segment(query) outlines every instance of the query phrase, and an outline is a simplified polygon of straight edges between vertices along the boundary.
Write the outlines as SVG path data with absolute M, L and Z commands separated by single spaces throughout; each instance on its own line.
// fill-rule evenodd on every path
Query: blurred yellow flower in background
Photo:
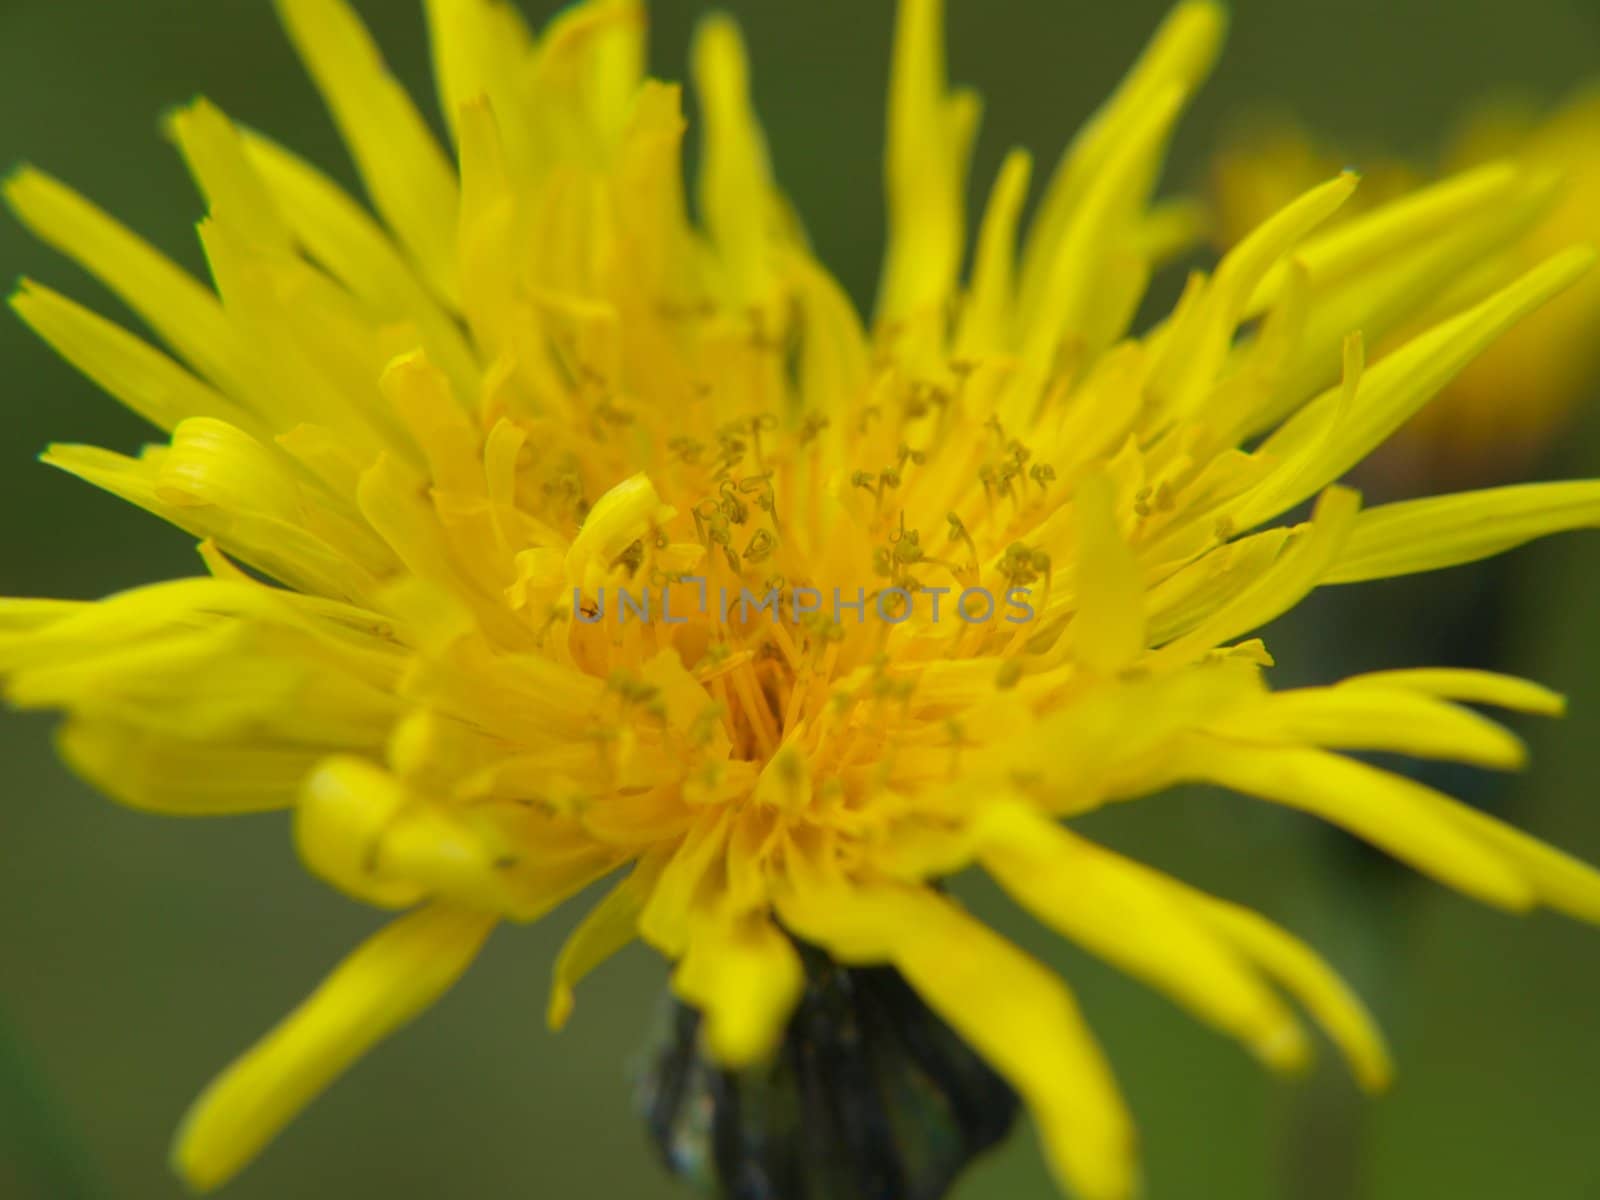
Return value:
M 167 347 L 163 351 L 31 280 L 12 304 L 63 356 L 167 435 L 138 456 L 56 445 L 45 459 L 197 535 L 208 574 L 83 602 L 0 602 L 0 666 L 13 704 L 65 710 L 62 752 L 88 778 L 135 808 L 194 816 L 287 808 L 307 868 L 362 902 L 404 910 L 202 1095 L 178 1135 L 175 1166 L 198 1188 L 224 1183 L 346 1065 L 449 988 L 499 921 L 532 922 L 594 882 L 616 876 L 556 962 L 550 1023 L 568 1020 L 577 981 L 636 936 L 674 961 L 673 989 L 705 1015 L 705 1052 L 734 1069 L 770 1057 L 807 982 L 796 938 L 846 964 L 888 964 L 1020 1094 L 1061 1184 L 1092 1200 L 1131 1196 L 1138 1177 L 1132 1119 L 1065 983 L 946 898 L 936 882 L 976 863 L 1038 919 L 1166 994 L 1279 1070 L 1299 1070 L 1312 1046 L 1284 992 L 1328 1030 L 1368 1089 L 1388 1082 L 1387 1052 L 1359 1002 L 1311 951 L 1261 917 L 1089 843 L 1060 820 L 1185 781 L 1213 782 L 1332 821 L 1450 886 L 1514 912 L 1543 905 L 1600 921 L 1600 875 L 1433 790 L 1340 753 L 1378 749 L 1507 769 L 1523 763 L 1522 744 L 1467 703 L 1554 714 L 1562 701 L 1537 685 L 1476 671 L 1400 670 L 1273 692 L 1258 630 L 1315 589 L 1473 561 L 1554 531 L 1600 524 L 1600 482 L 1522 486 L 1370 508 L 1337 482 L 1508 330 L 1584 277 L 1586 248 L 1528 246 L 1555 193 L 1539 164 L 1489 163 L 1332 224 L 1358 180 L 1334 171 L 1287 191 L 1152 330 L 1130 329 L 1151 273 L 1189 224 L 1153 198 L 1171 129 L 1221 47 L 1221 10 L 1183 2 L 1053 171 L 1019 239 L 1031 159 L 1008 155 L 983 210 L 969 271 L 964 192 L 979 103 L 946 83 L 938 0 L 901 3 L 889 88 L 886 263 L 870 329 L 815 257 L 773 177 L 734 24 L 705 20 L 692 55 L 704 123 L 693 217 L 682 184 L 680 91 L 644 77 L 645 14 L 632 0 L 588 0 L 535 36 L 506 4 L 429 0 L 436 73 L 455 155 L 439 145 L 343 0 L 279 0 L 285 24 L 347 141 L 378 219 L 292 152 L 196 101 L 168 125 L 210 208 L 200 227 L 212 285 L 190 278 L 85 199 L 31 167 L 5 185 L 20 220 L 117 293 Z
M 1358 170 L 1362 181 L 1359 191 L 1327 222 L 1328 226 L 1364 214 L 1421 186 L 1425 180 L 1410 164 L 1388 153 L 1343 154 L 1335 147 L 1318 138 L 1293 116 L 1282 113 L 1255 113 L 1237 121 L 1211 160 L 1206 181 L 1207 225 L 1215 250 L 1224 254 L 1266 219 L 1322 180 L 1344 169 Z
M 1445 141 L 1435 166 L 1414 165 L 1385 150 L 1372 155 L 1337 149 L 1288 117 L 1259 118 L 1240 127 L 1214 158 L 1209 178 L 1212 231 L 1219 250 L 1232 246 L 1260 222 L 1331 171 L 1354 165 L 1363 172 L 1363 188 L 1329 226 L 1400 198 L 1428 182 L 1493 162 L 1514 162 L 1531 176 L 1546 178 L 1555 198 L 1527 213 L 1527 230 L 1514 240 L 1485 252 L 1481 261 L 1455 279 L 1427 317 L 1493 290 L 1563 246 L 1600 241 L 1600 92 L 1590 86 L 1547 112 L 1525 101 L 1501 100 L 1481 105 L 1466 115 Z M 1381 461 L 1398 489 L 1441 489 L 1526 478 L 1539 455 L 1570 428 L 1576 407 L 1600 385 L 1600 276 L 1590 275 L 1490 346 L 1389 444 Z

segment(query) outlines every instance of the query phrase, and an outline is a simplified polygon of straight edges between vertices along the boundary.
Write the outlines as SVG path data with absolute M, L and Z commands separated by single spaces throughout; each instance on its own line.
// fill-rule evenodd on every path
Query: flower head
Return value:
M 1060 820 L 1181 781 L 1211 781 L 1325 818 L 1488 904 L 1600 918 L 1600 876 L 1440 794 L 1339 753 L 1373 748 L 1513 768 L 1523 747 L 1464 702 L 1555 713 L 1561 700 L 1533 684 L 1472 671 L 1404 670 L 1273 692 L 1257 630 L 1317 587 L 1445 567 L 1600 519 L 1600 483 L 1510 488 L 1368 509 L 1336 482 L 1507 328 L 1583 274 L 1591 254 L 1567 249 L 1470 297 L 1445 287 L 1520 233 L 1549 192 L 1513 164 L 1482 166 L 1319 235 L 1358 185 L 1348 173 L 1318 183 L 1258 225 L 1150 331 L 1130 330 L 1149 275 L 1185 223 L 1151 200 L 1172 125 L 1218 53 L 1224 21 L 1210 2 L 1183 2 L 1052 174 L 1018 245 L 1031 161 L 1015 150 L 994 181 L 967 269 L 964 183 L 979 107 L 945 81 L 938 0 L 903 0 L 891 74 L 886 171 L 891 237 L 870 328 L 813 255 L 770 170 L 736 27 L 719 17 L 700 26 L 691 69 L 704 114 L 693 220 L 680 180 L 680 94 L 643 76 L 644 16 L 633 0 L 587 0 L 536 37 L 500 2 L 433 0 L 426 6 L 454 157 L 436 142 L 343 0 L 279 0 L 285 24 L 349 144 L 376 218 L 299 157 L 198 101 L 169 124 L 210 209 L 200 228 L 214 287 L 191 279 L 86 200 L 32 168 L 12 176 L 5 193 L 22 221 L 117 292 L 167 347 L 160 350 L 32 281 L 12 301 L 48 343 L 168 436 L 135 457 L 82 446 L 52 446 L 45 459 L 197 535 L 208 574 L 85 602 L 11 600 L 0 608 L 0 661 L 13 703 L 65 709 L 62 750 L 77 769 L 128 805 L 184 815 L 288 808 L 306 866 L 358 900 L 403 911 L 202 1095 L 177 1138 L 176 1166 L 200 1188 L 222 1183 L 348 1063 L 451 986 L 496 923 L 533 921 L 597 880 L 615 878 L 556 961 L 550 1021 L 567 1020 L 578 980 L 635 936 L 672 959 L 675 991 L 704 1013 L 707 1051 L 733 1066 L 770 1054 L 803 987 L 798 938 L 846 965 L 889 964 L 1022 1096 L 1061 1183 L 1092 1199 L 1128 1196 L 1137 1174 L 1130 1117 L 1064 982 L 939 892 L 936 880 L 977 863 L 1040 920 L 1157 988 L 1279 1070 L 1301 1066 L 1310 1046 L 1285 991 L 1327 1029 L 1367 1088 L 1389 1079 L 1384 1045 L 1357 1001 L 1310 951 L 1261 917 L 1091 844 Z M 1362 337 L 1416 328 L 1368 366 Z

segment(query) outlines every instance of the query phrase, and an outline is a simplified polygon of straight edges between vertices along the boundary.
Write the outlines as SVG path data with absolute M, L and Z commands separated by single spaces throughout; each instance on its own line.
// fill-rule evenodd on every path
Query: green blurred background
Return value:
M 1552 917 L 1514 920 L 1402 878 L 1293 818 L 1230 797 L 1185 794 L 1150 800 L 1090 821 L 1092 831 L 1201 885 L 1260 906 L 1320 946 L 1370 996 L 1392 1038 L 1402 1073 L 1392 1095 L 1365 1104 L 1330 1056 L 1308 1081 L 1279 1082 L 1164 1002 L 1033 930 L 990 891 L 970 885 L 967 899 L 1067 973 L 1109 1049 L 1141 1124 L 1153 1200 L 1600 1197 L 1600 934 Z M 288 1009 L 377 919 L 302 873 L 280 816 L 185 822 L 126 813 L 88 792 L 54 761 L 47 717 L 0 720 L 0 757 L 9 781 L 0 809 L 0 1199 L 178 1196 L 163 1157 L 175 1121 L 204 1081 Z M 551 1038 L 542 1020 L 550 958 L 574 916 L 564 911 L 537 928 L 504 930 L 447 1001 L 350 1073 L 225 1193 L 233 1197 L 665 1197 L 680 1194 L 657 1170 L 629 1104 L 623 1064 L 638 1050 L 664 970 L 647 952 L 631 950 L 586 985 L 571 1030 Z M 0 164 L 27 159 L 60 174 L 198 271 L 197 199 L 155 123 L 161 109 L 201 92 L 351 181 L 350 167 L 264 0 L 0 0 Z M 1424 154 L 1472 97 L 1507 86 L 1549 103 L 1600 68 L 1600 9 L 1593 0 L 1349 0 L 1336 4 L 1237 0 L 1230 49 L 1181 134 L 1168 183 L 1193 183 L 1232 117 L 1260 106 L 1291 108 L 1332 139 Z M 733 4 L 752 42 L 756 93 L 780 171 L 819 247 L 859 299 L 870 296 L 882 231 L 878 157 L 891 5 L 885 0 Z M 87 597 L 198 568 L 188 539 L 32 460 L 48 440 L 85 440 L 132 451 L 147 433 L 11 321 L 0 321 L 5 397 L 0 432 L 0 594 Z M 1502 669 L 1539 677 L 1572 696 L 1570 717 L 1528 730 L 1537 767 L 1485 799 L 1555 843 L 1600 860 L 1600 810 L 1592 781 L 1600 764 L 1600 538 L 1579 536 L 1517 552 L 1499 577 L 1511 634 L 1493 653 Z M 983 189 L 1007 146 L 1022 142 L 1048 160 L 1113 82 L 1165 8 L 1159 1 L 951 0 L 952 72 L 988 98 L 975 179 Z M 1418 612 L 1413 585 L 1339 594 L 1272 639 L 1293 681 L 1359 666 L 1374 644 L 1391 649 L 1390 614 Z M 963 1183 L 960 1200 L 1024 1200 L 1051 1195 L 1031 1134 L 1023 1132 Z M 362 2 L 397 70 L 431 103 L 419 6 L 407 0 Z M 0 219 L 0 272 L 33 276 L 118 312 L 77 272 Z M 652 56 L 657 73 L 678 78 L 697 4 L 655 5 Z M 1600 424 L 1588 417 L 1547 466 L 1552 474 L 1600 474 Z M 1425 580 L 1428 597 L 1472 595 L 1484 576 L 1460 569 Z M 1344 644 L 1307 634 L 1321 618 L 1347 626 L 1355 598 L 1368 639 Z M 541 21 L 555 6 L 525 5 Z

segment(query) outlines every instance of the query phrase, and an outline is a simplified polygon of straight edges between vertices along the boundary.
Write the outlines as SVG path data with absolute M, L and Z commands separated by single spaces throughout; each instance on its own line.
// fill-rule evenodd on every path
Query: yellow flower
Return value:
M 182 815 L 288 808 L 305 864 L 354 898 L 407 912 L 368 942 L 200 1098 L 177 1137 L 176 1167 L 198 1188 L 226 1181 L 346 1065 L 449 988 L 498 921 L 531 922 L 596 880 L 621 873 L 557 960 L 549 1017 L 565 1022 L 579 978 L 636 936 L 675 961 L 674 989 L 706 1014 L 707 1049 L 724 1064 L 756 1063 L 776 1045 L 803 982 L 793 935 L 847 964 L 890 963 L 1024 1098 L 1061 1185 L 1106 1200 L 1135 1189 L 1134 1133 L 1111 1072 L 1062 980 L 974 920 L 932 883 L 977 863 L 1043 922 L 1139 977 L 1280 1070 L 1300 1067 L 1310 1046 L 1285 992 L 1327 1029 L 1366 1088 L 1384 1086 L 1390 1063 L 1366 1014 L 1326 965 L 1263 918 L 1093 845 L 1059 820 L 1182 781 L 1209 781 L 1323 817 L 1485 903 L 1600 918 L 1600 875 L 1489 817 L 1338 752 L 1373 749 L 1515 768 L 1523 746 L 1465 702 L 1554 714 L 1562 701 L 1534 684 L 1472 671 L 1400 670 L 1274 693 L 1257 629 L 1317 587 L 1439 568 L 1600 520 L 1600 483 L 1532 485 L 1366 509 L 1336 482 L 1506 329 L 1583 274 L 1591 253 L 1565 249 L 1485 294 L 1455 294 L 1486 251 L 1508 246 L 1549 199 L 1542 179 L 1501 163 L 1445 180 L 1307 242 L 1357 187 L 1349 174 L 1316 184 L 1254 230 L 1149 333 L 1128 331 L 1153 262 L 1173 241 L 1173 212 L 1150 201 L 1171 128 L 1219 49 L 1224 20 L 1210 2 L 1184 2 L 1052 174 L 1018 249 L 1030 158 L 1015 150 L 998 174 L 964 273 L 966 167 L 979 105 L 945 81 L 938 0 L 902 2 L 889 91 L 889 250 L 870 333 L 808 246 L 770 171 L 735 27 L 716 17 L 700 26 L 692 66 L 705 117 L 694 223 L 680 187 L 680 92 L 643 77 L 644 17 L 633 0 L 588 0 L 535 36 L 491 0 L 430 0 L 434 55 L 456 160 L 440 147 L 343 0 L 279 0 L 285 23 L 347 140 L 378 220 L 291 152 L 198 101 L 170 125 L 210 209 L 200 228 L 215 288 L 192 280 L 83 198 L 33 168 L 13 175 L 5 195 L 26 225 L 111 287 L 168 347 L 160 351 L 38 283 L 24 282 L 13 305 L 67 359 L 170 436 L 135 458 L 83 446 L 52 446 L 45 459 L 197 535 L 209 576 L 139 588 L 96 603 L 12 599 L 0 607 L 0 663 L 14 704 L 65 709 L 62 750 L 77 769 L 128 805 Z M 1366 367 L 1361 342 L 1428 309 L 1437 319 Z M 1315 496 L 1308 520 L 1273 523 Z
M 1569 427 L 1574 410 L 1600 383 L 1600 344 L 1592 334 L 1600 319 L 1600 274 L 1591 274 L 1484 350 L 1396 439 L 1393 467 L 1436 484 L 1455 487 L 1524 477 L 1536 457 Z M 1438 303 L 1416 306 L 1400 334 L 1491 292 L 1553 253 L 1572 244 L 1600 240 L 1600 90 L 1590 86 L 1550 113 L 1541 114 L 1529 106 L 1500 101 L 1470 111 L 1447 140 L 1434 179 L 1499 161 L 1514 162 L 1555 194 L 1552 200 L 1526 207 L 1521 214 L 1524 234 L 1510 241 L 1497 233 L 1470 268 L 1455 272 Z M 1259 222 L 1348 159 L 1287 120 L 1243 130 L 1216 156 L 1210 176 L 1212 218 L 1218 246 L 1230 247 Z M 1329 225 L 1415 190 L 1425 178 L 1418 170 L 1390 156 L 1361 157 L 1366 178 L 1361 193 Z

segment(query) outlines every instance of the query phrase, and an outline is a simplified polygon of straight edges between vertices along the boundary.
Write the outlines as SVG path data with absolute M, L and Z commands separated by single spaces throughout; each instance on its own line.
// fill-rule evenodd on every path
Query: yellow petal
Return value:
M 507 154 L 497 113 L 482 97 L 463 104 L 457 118 L 462 197 L 458 243 L 463 313 L 487 359 L 498 355 L 515 340 L 511 325 L 521 308 L 518 294 L 519 264 L 504 252 L 507 244 L 515 237 L 516 195 L 507 167 Z
M 1224 35 L 1227 17 L 1222 6 L 1205 0 L 1186 0 L 1172 10 L 1115 93 L 1076 136 L 1055 169 L 1029 233 L 1023 259 L 1021 314 L 1024 326 L 1035 322 L 1070 223 L 1080 216 L 1087 192 L 1107 175 L 1107 160 L 1124 150 L 1133 138 L 1133 127 L 1146 123 L 1153 99 L 1164 94 L 1186 97 L 1192 93 L 1216 60 Z M 1158 146 L 1143 149 L 1146 174 L 1153 173 Z
M 1307 485 L 1314 489 L 1323 476 L 1325 460 L 1336 451 L 1347 422 L 1356 405 L 1365 369 L 1365 341 L 1361 333 L 1353 332 L 1345 338 L 1342 355 L 1342 375 L 1335 402 L 1321 406 L 1317 416 L 1318 427 L 1313 431 L 1308 424 L 1306 434 L 1288 447 L 1268 475 L 1251 488 L 1229 512 L 1232 522 L 1240 529 L 1252 528 L 1305 498 Z
M 251 430 L 260 426 L 230 401 L 143 340 L 50 289 L 25 278 L 10 298 L 11 307 L 48 343 L 90 379 L 143 418 L 167 432 L 189 416 L 216 417 Z
M 208 101 L 202 98 L 168 116 L 167 129 L 177 142 L 195 180 L 205 194 L 212 216 L 230 223 L 246 241 L 263 248 L 287 254 L 292 248 L 291 237 L 272 195 L 247 154 L 242 137 L 226 116 Z
M 702 814 L 694 826 L 685 836 L 663 869 L 639 918 L 640 936 L 664 953 L 675 958 L 685 953 L 693 936 L 694 917 L 704 910 L 699 894 L 709 872 L 721 863 L 726 851 L 731 819 L 730 811 L 719 806 Z
M 1212 389 L 1252 293 L 1264 274 L 1310 231 L 1333 215 L 1355 190 L 1358 180 L 1354 173 L 1347 172 L 1308 191 L 1258 227 L 1222 259 L 1201 303 L 1163 341 L 1163 353 L 1149 385 L 1153 394 L 1168 409 L 1188 415 L 1197 411 Z
M 390 443 L 370 418 L 375 399 L 373 376 L 386 357 L 367 317 L 342 290 L 303 263 L 249 244 L 232 225 L 208 217 L 199 225 L 200 242 L 239 345 L 244 377 L 234 391 L 274 432 L 285 431 L 304 421 L 316 421 L 333 429 L 357 455 L 369 459 Z
M 245 132 L 247 153 L 274 194 L 278 210 L 307 254 L 315 260 L 381 319 L 415 326 L 428 353 L 448 373 L 461 395 L 476 395 L 481 373 L 457 323 L 428 291 L 379 224 L 337 184 L 295 154 L 259 134 Z
M 1329 488 L 1318 501 L 1308 525 L 1296 530 L 1297 538 L 1269 567 L 1215 610 L 1195 628 L 1164 647 L 1153 656 L 1154 661 L 1164 664 L 1186 661 L 1218 645 L 1256 629 L 1294 606 L 1322 581 L 1347 540 L 1359 510 L 1358 494 L 1343 488 Z
M 1370 1091 L 1384 1091 L 1392 1077 L 1392 1064 L 1382 1035 L 1366 1008 L 1338 975 L 1308 947 L 1264 918 L 1245 908 L 1214 898 L 1170 880 L 1168 885 L 1192 904 L 1198 916 L 1299 999 L 1340 1048 L 1361 1086 Z
M 250 743 L 294 749 L 340 746 L 357 753 L 377 751 L 397 714 L 394 670 L 366 673 L 376 662 L 320 641 L 310 626 L 273 607 L 269 589 L 253 583 L 240 587 L 203 579 L 137 589 L 103 602 L 45 628 L 0 638 L 0 668 L 9 673 L 7 697 L 15 705 L 63 707 L 93 719 L 148 732 L 157 743 L 170 739 L 236 745 Z M 253 607 L 247 603 L 252 592 L 262 593 L 268 602 Z
M 564 942 L 554 965 L 552 986 L 547 1011 L 547 1024 L 553 1032 L 562 1029 L 570 1018 L 575 1002 L 575 987 L 593 970 L 634 940 L 638 933 L 638 920 L 663 862 L 658 858 L 647 858 L 615 886 L 586 915 Z
M 1412 193 L 1317 236 L 1294 256 L 1316 287 L 1325 288 L 1343 280 L 1358 277 L 1362 270 L 1439 235 L 1467 218 L 1505 201 L 1518 183 L 1516 170 L 1507 163 L 1495 163 L 1460 173 Z M 1289 263 L 1279 264 L 1259 285 L 1249 311 L 1260 311 L 1276 301 L 1288 283 Z
M 428 502 L 412 473 L 388 455 L 383 455 L 361 475 L 357 498 L 363 516 L 415 578 L 450 587 L 450 599 L 457 604 L 465 601 L 478 621 L 508 648 L 527 648 L 535 639 L 526 627 L 520 624 L 497 596 L 492 596 L 476 581 L 466 576 L 448 541 L 436 511 Z
M 1405 689 L 1453 700 L 1487 704 L 1512 710 L 1549 716 L 1561 716 L 1566 710 L 1566 701 L 1562 695 L 1534 682 L 1491 672 L 1469 669 L 1423 668 L 1382 671 L 1349 677 L 1335 686 L 1353 688 L 1372 687 Z
M 303 862 L 313 873 L 356 898 L 381 907 L 402 908 L 418 902 L 425 894 L 425 888 L 416 880 L 380 873 L 378 860 L 382 840 L 405 811 L 410 798 L 400 782 L 374 764 L 349 757 L 327 760 L 307 780 L 295 813 L 294 838 Z
M 5 180 L 4 197 L 18 217 L 37 237 L 83 267 L 114 292 L 189 364 L 211 381 L 225 388 L 239 380 L 237 339 L 215 296 L 207 288 L 91 203 L 49 175 L 25 166 Z
M 1275 528 L 1221 545 L 1167 578 L 1148 592 L 1147 603 L 1150 614 L 1150 643 L 1160 645 L 1186 633 L 1230 601 L 1272 567 L 1292 533 L 1288 528 Z
M 137 460 L 91 447 L 51 446 L 42 460 L 118 495 L 203 538 L 212 538 L 229 554 L 302 592 L 357 601 L 372 595 L 375 575 L 391 570 L 395 560 L 368 530 L 340 513 L 298 479 L 292 460 L 227 423 L 209 418 L 189 418 L 174 429 L 171 447 L 150 449 Z
M 1145 594 L 1139 566 L 1117 523 L 1110 482 L 1104 474 L 1093 474 L 1081 479 L 1074 497 L 1078 542 L 1075 581 L 1077 608 L 1071 629 L 1075 657 L 1087 667 L 1102 674 L 1110 674 L 1130 666 L 1146 647 Z
M 1401 502 L 1374 507 L 1362 513 L 1325 582 L 1348 583 L 1434 570 L 1489 557 L 1550 534 L 1600 526 L 1600 483 L 1588 481 L 1525 484 Z
M 343 1071 L 377 1043 L 409 1022 L 446 992 L 470 964 L 496 920 L 492 916 L 432 906 L 398 918 L 355 950 L 300 1006 L 208 1086 L 183 1119 L 171 1155 L 176 1169 L 193 1188 L 209 1191 L 225 1183 Z
M 587 589 L 603 586 L 619 557 L 632 543 L 642 538 L 654 528 L 667 522 L 675 515 L 675 510 L 661 501 L 651 480 L 645 474 L 636 474 L 612 487 L 594 503 L 567 554 L 564 569 L 569 584 Z
M 804 971 L 794 943 L 769 920 L 757 917 L 739 919 L 730 924 L 712 922 L 698 928 L 671 981 L 677 995 L 703 1012 L 706 1050 L 715 1061 L 734 1070 L 766 1060 L 777 1049 L 789 1018 L 805 987 Z
M 64 759 L 78 772 L 124 804 L 147 811 L 184 815 L 234 814 L 285 808 L 292 804 L 304 779 L 324 753 L 318 748 L 179 738 L 120 722 L 100 720 L 73 720 L 61 730 L 56 743 Z
M 1011 149 L 996 177 L 980 228 L 970 291 L 962 317 L 954 354 L 960 360 L 1009 350 L 1012 342 L 1015 300 L 1015 266 L 1017 225 L 1028 188 L 1032 159 L 1024 149 Z
M 1502 770 L 1522 767 L 1527 755 L 1521 740 L 1499 725 L 1475 713 L 1415 691 L 1371 684 L 1359 687 L 1305 688 L 1267 694 L 1256 704 L 1228 713 L 1209 725 L 1210 731 L 1241 742 L 1305 744 L 1331 748 L 1398 752 L 1420 757 L 1453 760 Z
M 400 356 L 390 362 L 379 381 L 382 391 L 426 459 L 433 484 L 442 491 L 466 495 L 482 495 L 488 486 L 482 467 L 482 436 L 465 414 L 446 377 L 420 352 Z
M 1244 1041 L 1262 1059 L 1280 1070 L 1304 1066 L 1310 1050 L 1295 1018 L 1237 954 L 1181 905 L 1176 906 L 1147 869 L 1090 843 L 1020 804 L 1004 804 L 985 813 L 979 822 L 980 860 L 1001 886 L 1040 921 L 1168 996 L 1199 1018 Z
M 1450 811 L 1461 824 L 1506 857 L 1530 883 L 1540 903 L 1587 922 L 1600 924 L 1600 871 L 1570 855 L 1467 805 L 1454 804 Z
M 611 147 L 627 122 L 631 106 L 642 83 L 646 44 L 645 11 L 641 0 L 590 0 L 568 6 L 546 25 L 539 40 L 531 73 L 536 90 L 531 100 L 544 137 L 554 148 L 569 156 L 585 154 L 594 147 Z M 540 107 L 554 108 L 552 112 L 539 112 Z
M 1518 912 L 1529 910 L 1536 894 L 1510 857 L 1464 828 L 1454 814 L 1455 802 L 1423 785 L 1346 758 L 1319 750 L 1235 746 L 1207 739 L 1195 739 L 1179 757 L 1179 778 L 1216 783 L 1237 791 L 1308 812 L 1349 831 L 1443 883 L 1491 905 Z
M 726 272 L 727 304 L 735 310 L 766 300 L 773 274 L 769 241 L 773 223 L 773 188 L 765 140 L 750 104 L 747 63 L 743 41 L 733 20 L 720 14 L 705 19 L 696 31 L 693 53 L 694 74 L 704 112 L 705 127 L 699 183 L 700 209 Z
M 902 0 L 898 6 L 891 68 L 885 172 L 889 233 L 877 307 L 877 320 L 886 326 L 944 306 L 953 295 L 966 240 L 964 203 L 969 154 L 978 118 L 978 101 L 970 92 L 949 92 L 946 78 L 943 0 Z
M 1065 985 L 1048 970 L 944 898 L 924 889 L 883 885 L 867 888 L 839 888 L 820 893 L 801 887 L 778 901 L 787 926 L 845 962 L 890 962 L 897 967 L 924 1000 L 1019 1092 L 1035 1121 L 1049 1164 L 1061 1185 L 1087 1200 L 1127 1200 L 1136 1188 L 1133 1127 L 1108 1065 Z
M 426 7 L 436 84 L 442 112 L 452 133 L 460 139 L 459 120 L 463 105 L 485 99 L 505 130 L 520 168 L 531 168 L 534 134 L 518 88 L 518 75 L 533 54 L 534 38 L 516 5 L 498 0 L 427 0 Z
M 281 19 L 333 115 L 375 205 L 440 297 L 454 304 L 456 296 L 455 245 L 459 200 L 455 173 L 401 84 L 390 74 L 374 41 L 346 0 L 277 0 Z
M 1330 380 L 1340 342 L 1353 330 L 1360 330 L 1369 343 L 1378 346 L 1395 334 L 1461 311 L 1511 280 L 1506 271 L 1480 270 L 1488 260 L 1528 231 L 1547 208 L 1555 192 L 1554 180 L 1511 173 L 1499 194 L 1488 190 L 1479 195 L 1475 210 L 1459 219 L 1429 226 L 1426 232 L 1416 232 L 1402 246 L 1327 286 L 1319 282 L 1319 274 L 1305 267 L 1305 257 L 1314 253 L 1314 243 L 1293 257 L 1310 289 L 1311 304 L 1297 344 L 1281 365 L 1272 393 L 1262 398 L 1239 432 L 1245 438 L 1269 428 Z
M 1512 324 L 1573 283 L 1591 267 L 1595 254 L 1586 248 L 1575 247 L 1553 257 L 1471 309 L 1432 328 L 1381 359 L 1362 376 L 1360 387 L 1335 437 L 1322 439 L 1327 409 L 1341 404 L 1341 388 L 1330 389 L 1287 422 L 1262 445 L 1260 453 L 1287 459 L 1307 439 L 1321 442 L 1325 447 L 1282 501 L 1284 509 L 1307 497 L 1363 459 L 1450 381 L 1476 354 Z
M 1049 248 L 1049 269 L 1042 272 L 1037 302 L 1030 308 L 1025 305 L 1021 318 L 1023 359 L 1041 378 L 1050 370 L 1063 346 L 1077 359 L 1090 359 L 1121 335 L 1143 288 L 1143 278 L 1134 278 L 1132 287 L 1119 278 L 1129 270 L 1124 257 L 1130 248 L 1136 224 L 1154 186 L 1156 167 L 1189 92 L 1174 84 L 1151 95 L 1130 116 L 1129 128 L 1112 148 L 1100 172 L 1086 185 L 1082 198 L 1062 226 L 1058 242 Z M 1108 307 L 1108 296 L 1115 296 L 1121 303 Z M 1032 414 L 1021 412 L 1010 419 L 1027 419 Z M 1101 334 L 1091 341 L 1091 329 Z
M 869 374 L 866 339 L 853 303 L 833 277 L 803 255 L 791 254 L 785 259 L 795 277 L 796 301 L 807 331 L 801 347 L 800 375 L 802 387 L 802 411 L 819 416 L 859 411 L 859 401 L 868 384 Z

